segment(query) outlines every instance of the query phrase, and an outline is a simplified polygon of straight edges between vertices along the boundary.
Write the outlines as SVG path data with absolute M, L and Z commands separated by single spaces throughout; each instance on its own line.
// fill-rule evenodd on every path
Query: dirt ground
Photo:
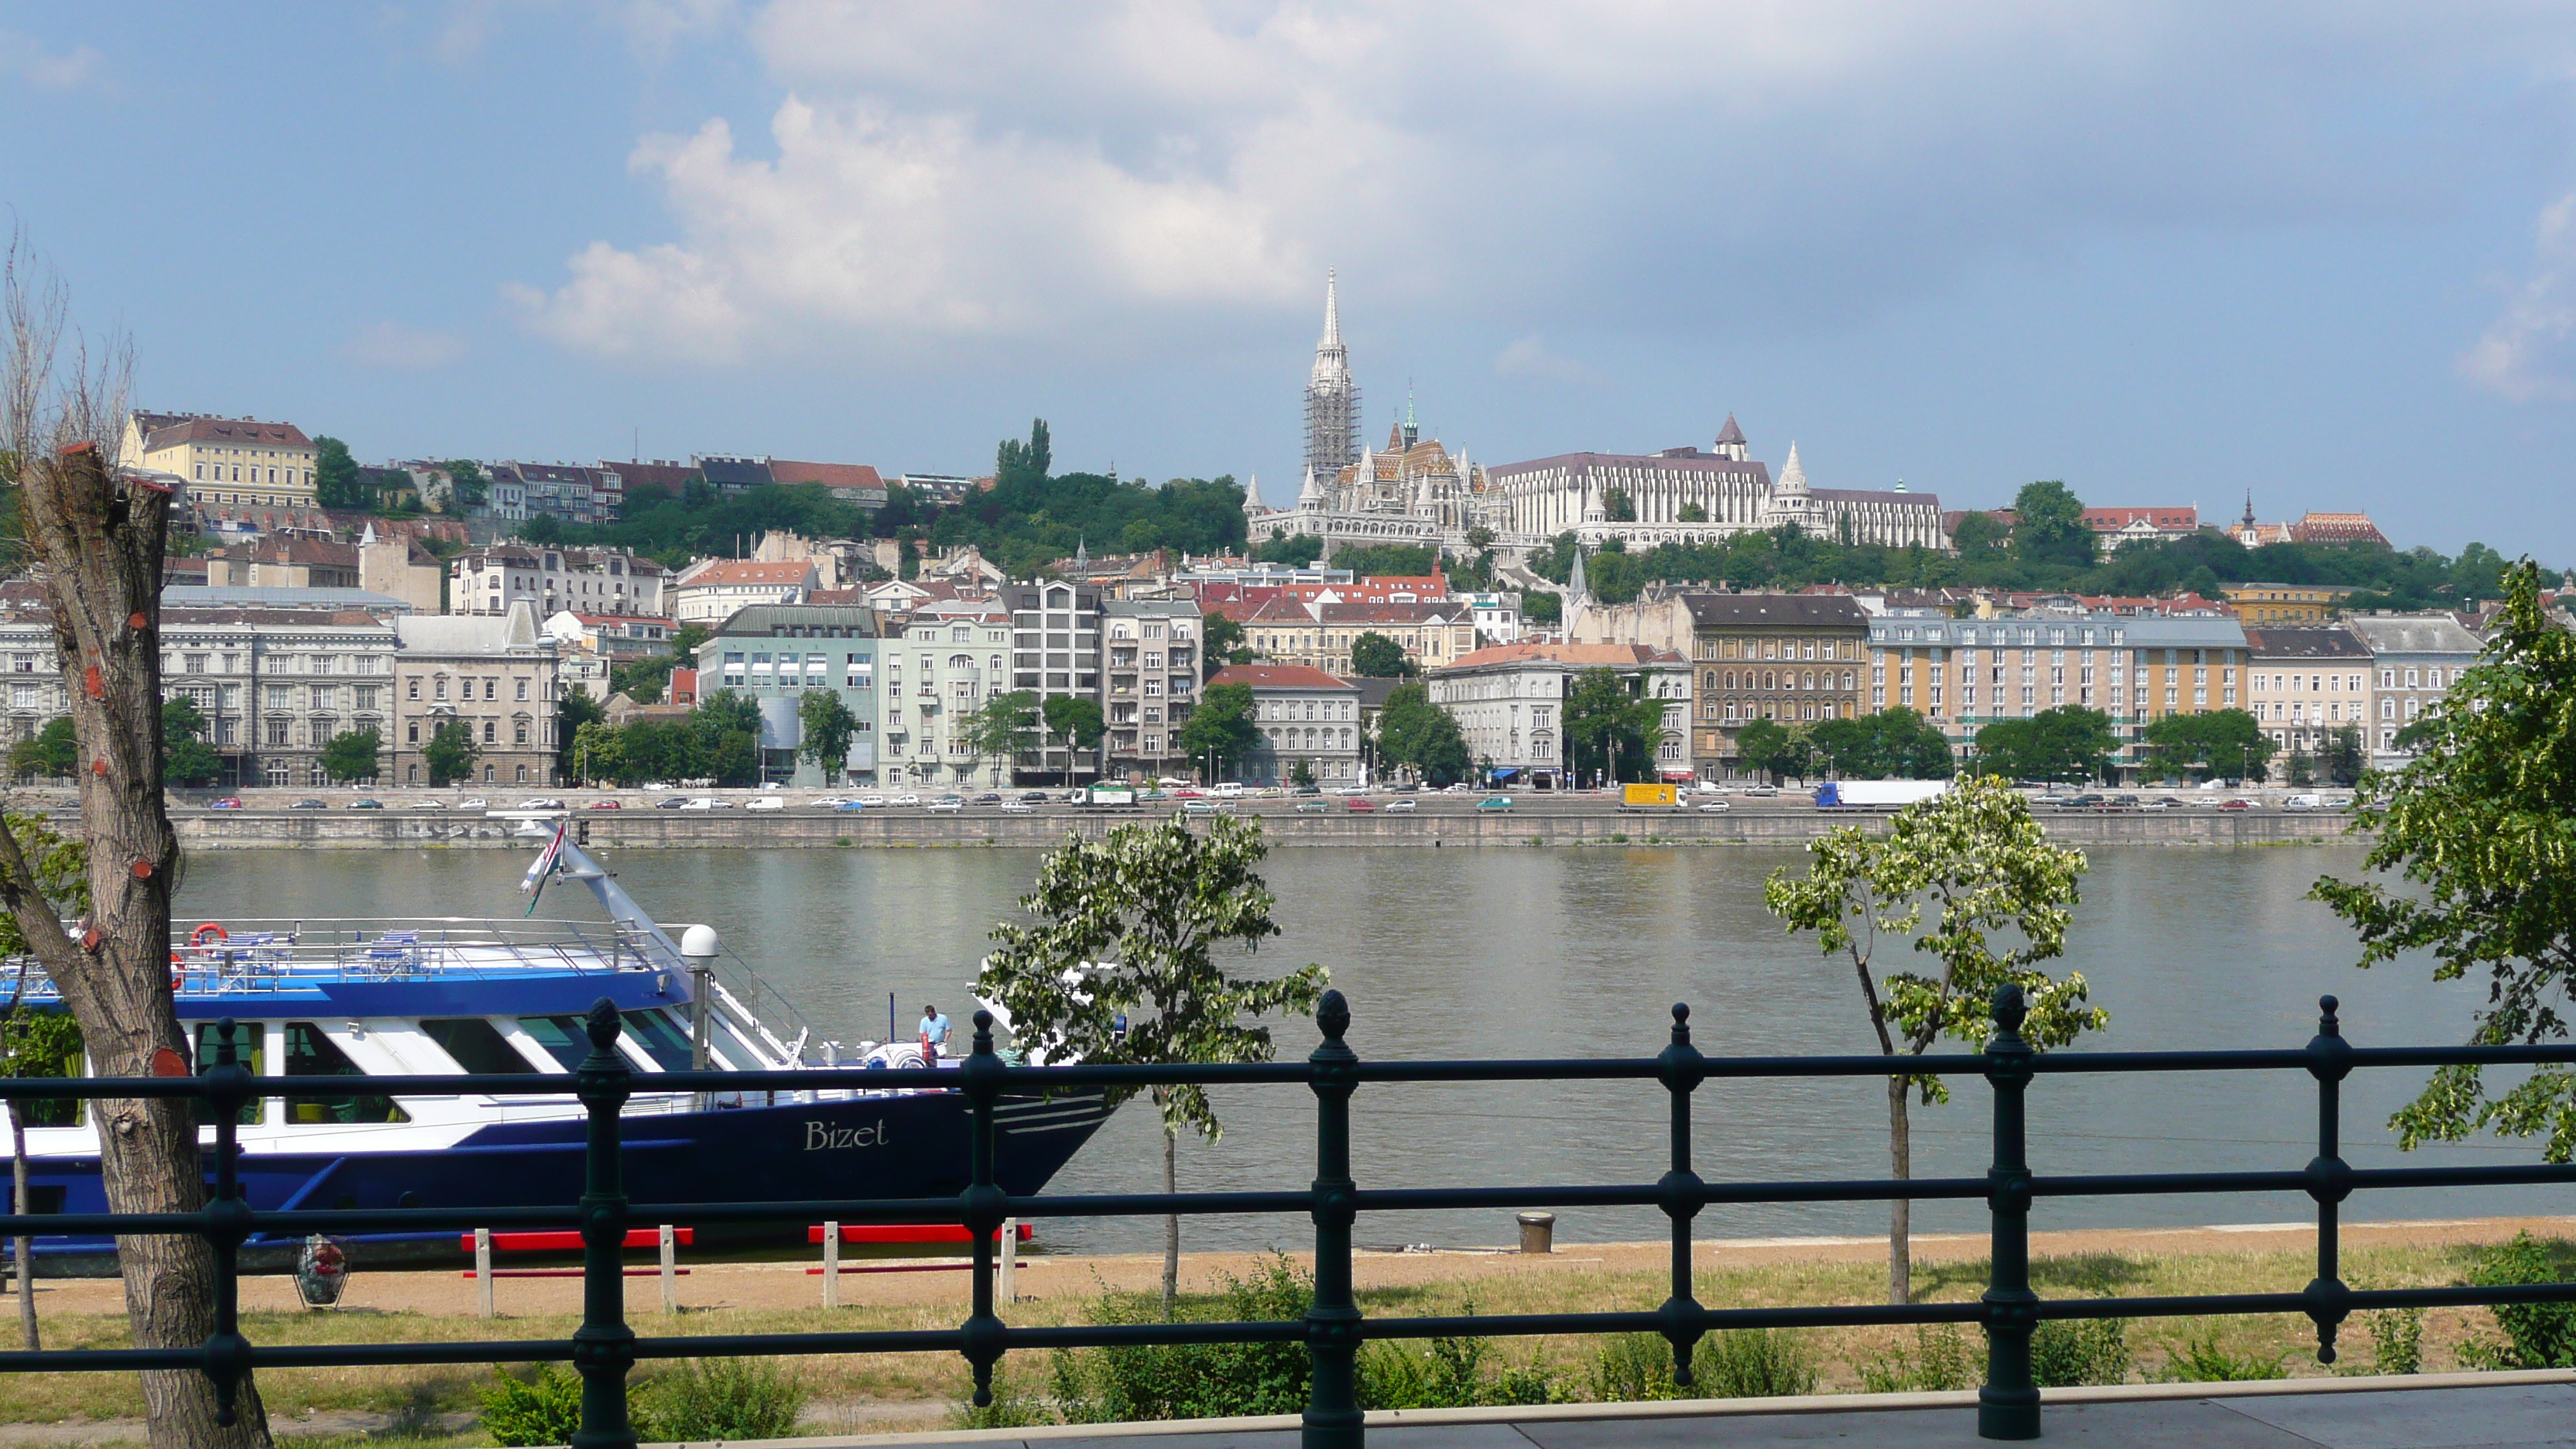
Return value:
M 1356 1286 L 1363 1290 L 1478 1281 L 1526 1275 L 1656 1272 L 1668 1267 L 1668 1243 L 1560 1244 L 1552 1255 L 1527 1255 L 1502 1247 L 1359 1253 L 1354 1264 Z M 2034 1258 L 2116 1252 L 2133 1254 L 2258 1253 L 2301 1249 L 2315 1240 L 2311 1224 L 2275 1223 L 2190 1228 L 2033 1232 Z M 678 1256 L 677 1301 L 683 1309 L 795 1310 L 821 1305 L 820 1249 L 813 1258 L 792 1262 L 692 1264 L 685 1249 Z M 845 1260 L 839 1299 L 845 1307 L 901 1308 L 967 1304 L 970 1277 L 962 1259 Z M 1022 1301 L 1091 1297 L 1107 1290 L 1147 1290 L 1160 1283 L 1159 1254 L 1083 1256 L 1022 1252 L 1014 1280 Z M 2377 1246 L 2434 1247 L 2505 1242 L 2522 1230 L 2544 1237 L 2576 1237 L 2576 1217 L 2525 1217 L 2344 1224 L 2341 1238 L 2347 1250 Z M 469 1318 L 478 1312 L 477 1286 L 466 1273 L 450 1271 L 356 1272 L 343 1302 L 354 1309 Z M 1884 1262 L 1885 1238 L 1716 1239 L 1695 1244 L 1694 1262 L 1703 1269 L 1790 1263 Z M 565 1277 L 496 1278 L 495 1311 L 505 1317 L 579 1314 L 582 1281 Z M 115 1279 L 39 1280 L 38 1303 L 45 1312 L 108 1314 L 122 1312 L 122 1289 Z M 1263 1258 L 1252 1253 L 1192 1253 L 1181 1262 L 1184 1291 L 1207 1288 L 1221 1275 L 1244 1276 Z M 1990 1246 L 1985 1235 L 1917 1233 L 1912 1254 L 1918 1264 L 1982 1260 Z M 242 1308 L 292 1311 L 298 1303 L 290 1280 L 276 1276 L 243 1279 Z M 658 1273 L 628 1279 L 628 1313 L 639 1320 L 662 1310 Z M 629 1255 L 630 1267 L 651 1268 L 648 1252 Z

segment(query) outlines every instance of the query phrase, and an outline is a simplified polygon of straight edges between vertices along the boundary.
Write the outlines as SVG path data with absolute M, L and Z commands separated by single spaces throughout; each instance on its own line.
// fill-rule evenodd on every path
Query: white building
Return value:
M 659 563 L 624 550 L 553 547 L 509 542 L 468 551 L 450 560 L 447 613 L 504 616 L 517 602 L 529 602 L 542 618 L 567 609 L 586 614 L 664 616 L 664 571 Z
M 1251 760 L 1226 763 L 1230 777 L 1247 783 L 1274 785 L 1296 782 L 1301 765 L 1312 783 L 1327 786 L 1356 784 L 1360 781 L 1362 733 L 1359 716 L 1361 690 L 1350 682 L 1309 666 L 1286 664 L 1229 665 L 1208 680 L 1209 688 L 1238 684 L 1250 686 L 1263 745 Z
M 1703 542 L 1794 524 L 1807 534 L 1846 543 L 1947 548 L 1938 495 L 1906 491 L 1811 488 L 1794 442 L 1776 483 L 1764 462 L 1752 459 L 1744 435 L 1731 415 L 1710 449 L 1674 448 L 1650 455 L 1576 453 L 1489 468 L 1481 515 L 1501 546 L 1527 548 L 1571 530 L 1590 548 L 1617 536 L 1634 548 Z
M 2343 623 L 2372 655 L 2372 721 L 2364 732 L 2372 748 L 2371 766 L 2377 769 L 2396 769 L 2412 759 L 2412 751 L 2401 746 L 2399 735 L 2436 705 L 2476 662 L 2483 647 L 2480 640 L 2449 613 L 2375 614 L 2348 618 Z
M 993 696 L 1010 692 L 1009 658 L 1013 642 L 1011 613 L 995 601 L 960 601 L 915 612 L 898 632 L 890 628 L 884 645 L 883 734 L 885 745 L 880 767 L 885 783 L 997 788 L 1010 783 L 1011 760 L 1000 756 L 978 755 L 966 739 L 967 720 Z
M 1430 700 L 1457 717 L 1478 768 L 1492 766 L 1497 783 L 1524 782 L 1542 788 L 1564 788 L 1569 765 L 1564 740 L 1563 706 L 1578 677 L 1596 668 L 1614 671 L 1634 696 L 1668 701 L 1654 750 L 1659 773 L 1686 774 L 1691 768 L 1688 741 L 1692 667 L 1681 653 L 1638 645 L 1518 643 L 1477 650 L 1447 666 L 1427 670 L 1425 680 Z
M 421 753 L 440 727 L 452 721 L 464 723 L 477 750 L 472 779 L 490 784 L 547 785 L 554 783 L 559 686 L 557 642 L 540 629 L 535 608 L 523 598 L 500 616 L 405 616 L 394 622 L 399 648 L 393 712 L 398 731 L 387 742 L 389 778 L 400 784 L 428 784 L 430 773 Z
M 670 615 L 679 624 L 717 625 L 739 609 L 757 604 L 795 604 L 804 602 L 816 587 L 817 574 L 812 562 L 798 560 L 767 562 L 743 560 L 705 559 L 692 564 L 669 581 Z

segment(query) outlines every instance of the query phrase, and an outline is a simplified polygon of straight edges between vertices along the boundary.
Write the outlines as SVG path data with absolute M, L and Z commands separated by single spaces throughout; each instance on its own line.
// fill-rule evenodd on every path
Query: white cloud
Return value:
M 1493 369 L 1500 377 L 1568 383 L 1589 383 L 1597 380 L 1598 374 L 1590 366 L 1550 351 L 1536 333 L 1509 343 L 1496 357 Z
M 2545 208 L 2539 219 L 2531 273 L 2513 289 L 2502 314 L 2455 362 L 2462 376 L 2517 403 L 2576 399 L 2576 379 L 2569 376 L 2568 338 L 2576 332 L 2576 195 L 2569 195 Z
M 339 352 L 344 359 L 360 366 L 389 370 L 426 370 L 449 366 L 463 359 L 467 347 L 462 338 L 447 332 L 413 330 L 387 320 L 364 329 L 343 345 Z
M 776 350 L 961 345 L 1096 346 L 1105 328 L 1128 343 L 1311 306 L 1324 264 L 1420 316 L 1502 317 L 1514 331 L 1604 326 L 1702 337 L 1751 317 L 1823 325 L 1915 299 L 2000 256 L 2050 256 L 2089 233 L 2233 230 L 2412 217 L 2442 206 L 2470 144 L 2451 105 L 2394 139 L 2378 117 L 2479 76 L 2576 70 L 2576 30 L 2504 2 L 2428 11 L 2325 3 L 2250 10 L 2205 0 L 2068 7 L 2017 0 L 1906 8 L 1854 0 L 1630 0 L 1576 7 L 1545 0 L 1426 0 L 1396 8 L 1325 0 L 1112 0 L 1081 6 L 976 0 L 909 6 L 854 0 L 773 0 L 743 22 L 780 100 L 764 148 L 740 144 L 729 120 L 641 143 L 631 165 L 660 188 L 674 234 L 597 240 L 553 289 L 513 288 L 531 326 L 568 346 L 618 357 L 669 351 L 714 360 Z M 702 34 L 735 18 L 715 0 L 636 0 L 638 33 Z
M 0 76 L 11 76 L 36 89 L 52 91 L 70 90 L 99 80 L 105 57 L 87 44 L 77 45 L 65 54 L 53 54 L 36 38 L 0 30 Z

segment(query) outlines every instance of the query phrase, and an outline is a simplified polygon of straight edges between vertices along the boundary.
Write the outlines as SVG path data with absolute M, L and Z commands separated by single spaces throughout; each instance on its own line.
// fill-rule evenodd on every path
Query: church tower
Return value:
M 1361 411 L 1359 390 L 1354 383 L 1339 330 L 1336 274 L 1328 270 L 1324 331 L 1318 346 L 1305 396 L 1305 467 L 1310 473 L 1326 479 L 1334 478 L 1356 461 L 1360 450 Z
M 1747 442 L 1734 416 L 1730 413 L 1714 443 L 1712 450 L 1715 456 L 1732 461 L 1747 461 L 1749 457 Z
M 1799 524 L 1803 528 L 1812 528 L 1811 508 L 1812 498 L 1794 440 L 1790 446 L 1781 474 L 1772 491 L 1765 513 L 1765 526 L 1775 526 L 1784 522 Z

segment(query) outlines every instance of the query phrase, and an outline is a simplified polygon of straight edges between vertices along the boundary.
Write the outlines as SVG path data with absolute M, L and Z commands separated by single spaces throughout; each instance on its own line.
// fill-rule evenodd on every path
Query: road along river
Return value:
M 1690 1002 L 1697 1044 L 1711 1054 L 1856 1052 L 1874 1049 L 1849 964 L 1784 935 L 1760 904 L 1761 880 L 1774 867 L 1803 868 L 1799 848 L 1755 843 L 1729 849 L 1434 850 L 1381 847 L 1280 851 L 1267 864 L 1286 934 L 1261 950 L 1257 968 L 1323 963 L 1353 1003 L 1352 1045 L 1366 1057 L 1648 1056 L 1665 1044 L 1670 1003 Z M 2351 935 L 2303 894 L 2320 873 L 2358 874 L 2359 851 L 2340 846 L 2095 849 L 2065 966 L 2083 971 L 2113 1022 L 2101 1049 L 2301 1046 L 2314 1031 L 2317 996 L 2340 995 L 2345 1034 L 2361 1045 L 2462 1041 L 2482 983 L 2432 983 L 2425 961 L 2357 972 Z M 884 1036 L 889 991 L 906 1033 L 929 1001 L 963 1024 L 973 1005 L 966 992 L 994 922 L 1014 916 L 1042 856 L 1032 849 L 915 851 L 712 849 L 603 851 L 628 889 L 663 921 L 705 921 L 811 1018 L 822 1035 L 850 1042 Z M 1355 1100 L 1355 1176 L 1368 1187 L 1650 1181 L 1665 1169 L 1665 1095 L 1645 1082 L 1612 1086 L 1367 1087 Z M 2314 1087 L 2306 1073 L 2043 1078 L 2030 1089 L 2031 1159 L 2041 1173 L 2302 1167 L 2313 1153 Z M 191 854 L 179 899 L 183 921 L 231 916 L 514 915 L 522 850 L 232 850 Z M 1866 1177 L 1886 1172 L 1885 1091 L 1876 1081 L 1709 1083 L 1695 1106 L 1696 1168 L 1704 1178 Z M 1311 1095 L 1296 1087 L 1222 1091 L 1223 1140 L 1181 1147 L 1183 1188 L 1303 1189 L 1314 1172 Z M 2275 1222 L 2313 1213 L 2303 1194 L 2241 1197 L 2081 1199 L 2041 1203 L 2035 1228 Z M 2536 1160 L 2532 1144 L 2484 1142 L 2400 1156 L 2382 1123 L 2422 1085 L 2419 1071 L 2366 1071 L 2346 1083 L 2347 1158 L 2359 1165 Z M 1159 1184 L 1159 1145 L 1148 1107 L 1131 1102 L 1056 1181 L 1057 1191 L 1149 1190 Z M 2351 1220 L 2576 1212 L 2576 1190 L 2493 1188 L 2361 1194 L 2345 1206 Z M 1987 1163 L 1986 1089 L 1964 1080 L 1953 1104 L 1916 1112 L 1916 1175 L 1982 1175 Z M 1710 1209 L 1701 1233 L 1732 1238 L 1883 1231 L 1882 1207 L 1825 1205 Z M 1511 1236 L 1505 1214 L 1471 1212 L 1363 1220 L 1361 1242 L 1493 1243 Z M 1194 1248 L 1299 1245 L 1309 1232 L 1301 1218 L 1193 1222 Z M 1153 1224 L 1089 1220 L 1050 1228 L 1056 1246 L 1087 1251 L 1141 1251 L 1160 1240 Z M 1654 1237 L 1663 1220 L 1645 1209 L 1562 1212 L 1559 1236 L 1580 1241 Z M 1977 1206 L 1918 1204 L 1927 1231 L 1981 1228 Z M 1295 1021 L 1278 1031 L 1282 1054 L 1304 1054 L 1316 1036 Z M 590 907 L 586 895 L 561 888 L 545 896 L 546 914 Z

